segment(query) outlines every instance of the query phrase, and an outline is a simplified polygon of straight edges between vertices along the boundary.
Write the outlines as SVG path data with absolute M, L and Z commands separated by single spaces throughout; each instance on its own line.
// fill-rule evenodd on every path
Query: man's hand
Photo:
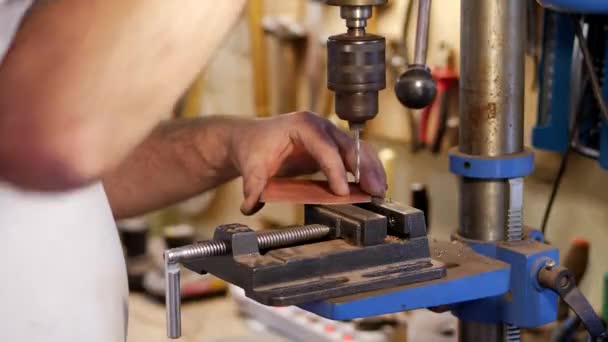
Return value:
M 294 176 L 313 173 L 320 170 L 326 175 L 331 189 L 336 195 L 348 195 L 347 171 L 354 172 L 355 163 L 354 140 L 347 134 L 336 127 L 329 121 L 309 112 L 298 112 L 267 119 L 249 120 L 239 121 L 232 131 L 229 153 L 236 168 L 243 178 L 244 188 L 244 200 L 240 210 L 245 214 L 251 214 L 260 209 L 259 200 L 268 180 L 274 176 Z M 367 145 L 363 143 L 361 153 L 361 174 L 360 185 L 363 190 L 375 196 L 384 196 L 386 189 L 386 178 L 382 165 L 373 150 Z
M 250 119 L 231 117 L 208 117 L 189 120 L 174 120 L 161 124 L 129 156 L 119 167 L 105 175 L 103 181 L 115 217 L 122 218 L 135 216 L 173 204 L 215 187 L 239 176 L 243 176 L 245 198 L 241 207 L 242 213 L 251 214 L 261 208 L 258 202 L 269 178 L 276 176 L 293 176 L 323 171 L 327 177 L 332 191 L 341 196 L 349 193 L 346 172 L 355 170 L 354 139 L 324 119 L 311 113 L 299 112 L 266 119 Z M 364 143 L 361 156 L 361 188 L 374 196 L 383 196 L 386 189 L 386 178 L 381 164 L 372 149 Z

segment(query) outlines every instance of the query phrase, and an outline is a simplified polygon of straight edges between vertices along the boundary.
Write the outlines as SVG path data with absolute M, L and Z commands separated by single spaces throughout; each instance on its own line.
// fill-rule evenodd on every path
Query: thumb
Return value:
M 258 211 L 263 207 L 263 203 L 259 202 L 262 193 L 266 186 L 268 180 L 267 173 L 263 167 L 257 167 L 243 173 L 243 189 L 244 199 L 240 209 L 243 214 L 247 215 L 251 215 Z

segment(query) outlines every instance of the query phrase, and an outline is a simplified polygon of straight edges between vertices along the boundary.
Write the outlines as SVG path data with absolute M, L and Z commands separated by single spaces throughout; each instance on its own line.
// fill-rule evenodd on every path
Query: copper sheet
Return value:
M 297 179 L 271 179 L 267 185 L 261 196 L 261 202 L 267 203 L 272 202 L 277 202 L 303 204 L 346 204 L 371 202 L 371 195 L 363 192 L 357 184 L 349 183 L 350 190 L 350 194 L 346 196 L 339 196 L 334 194 L 330 189 L 327 181 L 317 181 Z

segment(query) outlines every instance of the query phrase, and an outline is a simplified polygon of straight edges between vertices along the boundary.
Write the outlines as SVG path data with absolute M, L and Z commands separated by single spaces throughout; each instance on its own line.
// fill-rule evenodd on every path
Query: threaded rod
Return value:
M 294 244 L 300 242 L 315 240 L 325 237 L 331 232 L 331 228 L 323 225 L 314 224 L 310 225 L 300 226 L 278 230 L 268 231 L 264 231 L 257 234 L 257 240 L 259 249 L 265 249 Z
M 330 234 L 332 229 L 328 226 L 315 224 L 298 226 L 277 230 L 265 231 L 259 232 L 256 236 L 259 249 L 264 249 L 273 248 L 290 245 L 302 242 L 320 239 Z M 166 256 L 169 262 L 174 263 L 184 260 L 206 257 L 225 255 L 230 252 L 230 245 L 225 241 L 209 240 L 190 245 L 173 249 L 166 252 Z

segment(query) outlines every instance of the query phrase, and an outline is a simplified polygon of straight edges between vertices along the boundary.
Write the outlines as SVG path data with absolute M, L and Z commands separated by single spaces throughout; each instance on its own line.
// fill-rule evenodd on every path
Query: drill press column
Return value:
M 372 6 L 385 4 L 388 0 L 328 0 L 326 4 L 340 6 L 340 15 L 346 21 L 347 33 L 329 37 L 327 44 L 328 54 L 328 88 L 335 92 L 335 111 L 340 118 L 349 122 L 349 127 L 354 131 L 356 142 L 356 154 L 357 162 L 355 174 L 356 182 L 359 183 L 359 138 L 366 121 L 375 117 L 378 112 L 378 92 L 386 87 L 385 70 L 385 41 L 384 37 L 372 34 L 368 34 L 365 30 L 367 23 L 372 14 Z
M 525 13 L 525 2 L 521 0 L 461 0 L 461 23 L 460 140 L 459 151 L 468 155 L 484 157 L 499 157 L 523 152 L 523 110 Z M 505 240 L 509 202 L 509 181 L 505 179 L 482 179 L 462 177 L 460 185 L 460 221 L 458 233 L 463 237 L 470 239 L 489 241 Z M 460 341 L 492 341 L 503 340 L 503 325 L 486 324 L 474 322 L 460 322 Z

